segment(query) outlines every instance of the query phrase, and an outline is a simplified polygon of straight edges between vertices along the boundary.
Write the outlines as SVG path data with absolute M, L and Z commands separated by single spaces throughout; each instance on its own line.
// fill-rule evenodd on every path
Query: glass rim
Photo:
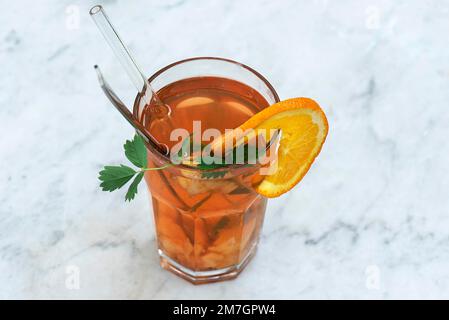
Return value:
M 254 69 L 244 64 L 231 59 L 218 57 L 206 56 L 200 56 L 198 57 L 193 57 L 180 60 L 172 63 L 160 69 L 150 76 L 148 80 L 150 83 L 166 71 L 181 64 L 201 60 L 207 60 L 220 61 L 233 64 L 245 69 L 260 79 L 273 95 L 276 104 L 280 99 L 276 91 L 269 81 L 260 73 Z M 213 169 L 208 169 L 204 170 L 198 169 L 193 166 L 186 165 L 181 163 L 176 166 L 185 169 L 195 171 L 215 172 L 219 172 L 224 170 L 244 168 L 247 164 L 230 164 L 219 168 Z M 170 156 L 161 153 L 155 147 L 151 145 L 151 146 L 155 153 L 165 161 L 171 163 Z M 256 166 L 260 166 L 258 163 Z M 248 169 L 251 167 L 247 167 Z
M 280 99 L 276 91 L 269 81 L 260 73 L 254 69 L 244 64 L 231 59 L 218 57 L 206 56 L 201 56 L 199 57 L 194 57 L 180 60 L 172 63 L 160 69 L 150 76 L 148 80 L 150 82 L 156 79 L 160 75 L 166 71 L 178 65 L 189 62 L 193 61 L 202 60 L 212 60 L 225 62 L 233 64 L 243 68 L 254 74 L 257 77 L 265 84 L 273 95 L 275 101 L 279 103 Z

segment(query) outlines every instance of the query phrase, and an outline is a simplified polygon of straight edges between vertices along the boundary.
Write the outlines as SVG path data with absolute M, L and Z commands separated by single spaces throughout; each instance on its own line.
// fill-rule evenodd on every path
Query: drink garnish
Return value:
M 254 188 L 256 192 L 267 197 L 277 197 L 293 188 L 305 175 L 320 151 L 328 133 L 328 123 L 325 114 L 314 100 L 307 98 L 294 98 L 279 102 L 259 112 L 237 128 L 243 131 L 250 129 L 270 131 L 274 129 L 281 133 L 275 161 L 275 171 L 263 177 L 258 176 L 254 177 Z M 176 165 L 172 162 L 161 167 L 147 168 L 147 148 L 142 138 L 136 134 L 132 140 L 127 140 L 124 147 L 126 157 L 138 170 L 122 164 L 118 166 L 105 166 L 99 173 L 100 186 L 103 191 L 113 191 L 122 187 L 134 177 L 125 196 L 125 200 L 132 201 L 137 193 L 137 188 L 143 177 L 145 171 L 160 170 Z M 184 147 L 175 155 L 180 158 L 174 163 L 181 163 L 202 171 L 201 178 L 206 179 L 219 179 L 224 177 L 228 171 L 226 167 L 230 164 L 224 158 L 212 162 L 204 157 L 200 151 L 196 157 L 194 152 L 187 155 L 182 154 Z M 243 145 L 235 145 L 231 152 L 235 155 L 238 148 L 244 146 L 243 159 L 248 166 L 254 163 L 254 159 L 250 159 L 251 155 L 256 155 L 256 160 L 263 156 L 255 145 L 247 143 Z M 190 151 L 194 149 L 192 139 L 188 135 L 181 144 L 188 147 Z M 202 145 L 198 148 L 202 151 L 208 145 Z M 235 161 L 237 157 L 231 158 Z M 272 137 L 267 140 L 272 141 Z M 254 147 L 255 151 L 250 149 Z
M 148 168 L 147 155 L 147 150 L 143 138 L 136 133 L 133 140 L 126 140 L 124 145 L 125 157 L 138 169 L 135 169 L 123 164 L 116 166 L 105 166 L 99 173 L 100 186 L 103 191 L 113 191 L 119 189 L 128 183 L 134 177 L 133 181 L 129 187 L 125 197 L 125 201 L 132 201 L 137 193 L 137 188 L 143 177 L 145 171 L 151 171 L 160 170 L 176 165 L 172 163 L 159 167 Z M 225 160 L 216 162 L 218 163 L 210 163 L 210 161 L 206 161 L 205 157 L 198 157 L 189 161 L 185 159 L 181 152 L 177 152 L 177 156 L 181 158 L 178 162 L 185 164 L 191 163 L 194 168 L 201 170 L 201 178 L 206 179 L 217 179 L 222 178 L 226 175 L 227 170 L 214 171 L 214 169 L 226 168 Z M 257 154 L 257 148 L 254 153 L 250 150 L 251 146 L 244 146 L 244 151 L 243 155 L 245 160 L 248 160 L 252 154 Z M 183 140 L 183 145 L 192 146 L 191 138 L 190 136 Z M 206 146 L 203 145 L 201 150 Z M 233 152 L 236 152 L 234 148 Z
M 267 175 L 255 185 L 256 192 L 270 198 L 279 196 L 287 192 L 297 184 L 304 176 L 308 171 L 317 156 L 320 152 L 328 132 L 328 122 L 324 113 L 318 104 L 314 100 L 307 98 L 293 98 L 276 103 L 261 111 L 253 116 L 239 127 L 240 130 L 254 129 L 257 130 L 281 129 L 281 135 L 275 165 L 275 172 Z
M 147 166 L 147 150 L 144 142 L 140 135 L 135 134 L 133 140 L 127 140 L 124 145 L 125 155 L 130 162 L 138 168 L 137 170 L 122 164 L 118 166 L 105 166 L 99 173 L 99 180 L 102 181 L 100 185 L 103 191 L 113 191 L 122 187 L 135 176 L 133 181 L 129 187 L 125 197 L 125 201 L 132 201 L 137 193 L 137 188 L 143 177 L 145 171 L 158 170 L 165 169 L 173 164 L 169 164 L 161 167 L 149 168 Z

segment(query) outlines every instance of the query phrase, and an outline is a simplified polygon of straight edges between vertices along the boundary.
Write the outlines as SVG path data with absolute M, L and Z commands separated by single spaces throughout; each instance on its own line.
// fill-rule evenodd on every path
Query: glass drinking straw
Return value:
M 107 16 L 105 11 L 101 5 L 96 5 L 90 9 L 89 13 L 123 67 L 146 104 L 153 107 L 149 110 L 156 114 L 159 119 L 161 114 L 168 126 L 173 127 L 171 120 L 171 110 L 169 106 L 163 103 L 150 84 L 147 77 L 142 73 L 135 60 L 131 55 L 127 47 L 123 42 Z M 98 66 L 95 67 L 99 80 L 100 84 L 104 92 L 111 102 L 126 119 L 147 142 L 151 141 L 163 154 L 168 154 L 169 150 L 167 145 L 160 143 L 145 129 L 113 91 L 105 80 Z M 273 143 L 278 143 L 280 139 L 280 130 L 278 130 L 268 143 L 267 148 Z M 150 104 L 154 98 L 155 105 Z
M 171 110 L 169 106 L 163 103 L 154 90 L 143 73 L 141 71 L 136 62 L 114 28 L 101 5 L 96 5 L 90 9 L 89 13 L 123 67 L 127 73 L 130 79 L 147 105 L 151 105 L 153 99 L 156 103 L 155 108 L 160 108 L 163 110 L 153 110 L 159 114 L 164 114 L 168 121 L 170 118 Z M 104 79 L 98 66 L 95 66 L 100 83 L 105 93 L 114 105 L 119 111 L 128 121 L 147 140 L 151 140 L 160 149 L 165 153 L 169 152 L 167 146 L 155 140 L 153 136 L 146 130 L 143 127 L 114 93 Z

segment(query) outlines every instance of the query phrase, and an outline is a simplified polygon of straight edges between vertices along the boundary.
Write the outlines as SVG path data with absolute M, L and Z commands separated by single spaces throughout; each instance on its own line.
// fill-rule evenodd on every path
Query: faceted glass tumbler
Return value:
M 231 279 L 237 276 L 247 264 L 255 253 L 265 214 L 267 199 L 254 191 L 252 187 L 253 181 L 260 169 L 256 166 L 232 165 L 215 170 L 217 178 L 212 179 L 203 177 L 201 170 L 178 164 L 162 170 L 145 172 L 145 179 L 149 189 L 152 201 L 159 253 L 162 267 L 195 284 Z M 170 65 L 155 73 L 149 80 L 153 88 L 157 91 L 175 81 L 202 76 L 212 76 L 236 80 L 245 84 L 260 93 L 270 105 L 279 101 L 277 94 L 267 80 L 254 70 L 242 64 L 226 59 L 207 57 L 183 60 Z M 160 167 L 168 164 L 170 159 L 156 150 L 153 146 L 148 145 L 148 167 Z M 145 104 L 137 96 L 134 107 L 134 115 L 143 122 Z

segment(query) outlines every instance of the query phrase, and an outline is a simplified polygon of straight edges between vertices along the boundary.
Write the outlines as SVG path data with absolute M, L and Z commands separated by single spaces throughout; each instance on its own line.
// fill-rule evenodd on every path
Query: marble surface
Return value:
M 144 1 L 102 1 L 120 32 L 148 74 L 174 61 L 188 57 L 206 55 L 228 57 L 253 66 L 270 80 L 282 98 L 304 96 L 315 98 L 325 108 L 330 124 L 330 133 L 322 152 L 307 176 L 293 191 L 278 199 L 270 200 L 259 250 L 254 260 L 237 280 L 212 285 L 194 286 L 161 269 L 158 264 L 151 206 L 146 192 L 140 192 L 133 203 L 124 203 L 124 192 L 104 193 L 98 188 L 97 173 L 103 164 L 122 162 L 121 145 L 133 132 L 111 106 L 100 90 L 92 66 L 98 62 L 114 87 L 129 103 L 133 95 L 133 88 L 87 14 L 92 1 L 1 1 L 0 19 L 0 120 L 3 135 L 0 141 L 0 298 L 121 298 L 154 299 L 361 298 L 387 299 L 400 298 L 449 298 L 449 143 L 449 59 L 447 35 L 449 31 L 449 3 L 441 1 L 244 1 Z

